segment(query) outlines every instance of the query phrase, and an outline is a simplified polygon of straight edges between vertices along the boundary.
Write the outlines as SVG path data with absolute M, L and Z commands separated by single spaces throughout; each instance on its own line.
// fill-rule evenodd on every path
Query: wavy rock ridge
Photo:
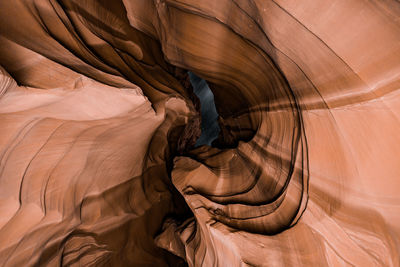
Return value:
M 400 79 L 400 4 L 396 1 L 335 0 L 330 2 L 261 0 L 156 0 L 152 1 L 128 0 L 16 0 L 0 2 L 0 184 L 0 263 L 5 266 L 58 265 L 115 266 L 247 266 L 398 266 L 400 250 L 400 179 L 400 167 L 396 156 L 400 151 L 399 97 Z M 200 135 L 200 106 L 189 80 L 188 70 L 206 80 L 214 95 L 220 132 L 212 146 L 194 147 Z

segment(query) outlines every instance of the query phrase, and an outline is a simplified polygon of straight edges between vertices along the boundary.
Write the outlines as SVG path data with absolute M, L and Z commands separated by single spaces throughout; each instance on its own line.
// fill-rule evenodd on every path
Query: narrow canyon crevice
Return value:
M 201 136 L 197 140 L 195 146 L 207 145 L 211 146 L 212 142 L 217 138 L 220 130 L 218 123 L 218 114 L 216 109 L 214 100 L 214 96 L 206 81 L 195 74 L 191 72 L 189 72 L 190 81 L 194 89 L 193 91 L 200 100 L 201 118 Z
M 400 37 L 398 16 L 400 9 L 398 1 L 335 0 L 331 2 L 260 0 L 145 0 L 17 0 L 0 2 L 0 188 L 0 241 L 0 266 L 138 266 L 399 266 L 400 227 L 399 166 L 395 156 L 400 153 L 400 127 L 397 116 L 400 107 L 399 88 Z

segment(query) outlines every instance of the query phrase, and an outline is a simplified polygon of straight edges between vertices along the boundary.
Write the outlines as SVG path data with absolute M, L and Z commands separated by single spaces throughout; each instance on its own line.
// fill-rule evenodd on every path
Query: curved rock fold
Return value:
M 51 266 L 55 265 L 118 266 L 398 266 L 400 262 L 400 196 L 400 169 L 396 155 L 400 152 L 399 96 L 400 80 L 400 4 L 396 1 L 335 0 L 331 2 L 263 0 L 116 0 L 16 0 L 0 2 L 0 222 L 0 265 L 5 266 Z M 214 129 L 205 129 L 201 117 L 208 105 L 192 86 L 193 72 L 206 82 L 213 93 L 218 120 L 219 134 L 213 142 L 203 139 L 201 131 L 211 133 Z

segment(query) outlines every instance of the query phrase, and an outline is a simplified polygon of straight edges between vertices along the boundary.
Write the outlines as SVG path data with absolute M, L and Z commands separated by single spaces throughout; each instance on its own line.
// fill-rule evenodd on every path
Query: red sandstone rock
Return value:
M 0 249 L 0 264 L 7 266 L 52 265 L 119 266 L 153 266 L 188 264 L 192 266 L 398 266 L 400 250 L 400 165 L 396 156 L 400 153 L 399 95 L 400 81 L 400 4 L 396 1 L 337 0 L 328 2 L 304 1 L 173 0 L 169 1 L 43 0 L 0 1 Z M 188 69 L 208 81 L 214 94 L 222 128 L 217 147 L 190 148 L 199 134 L 198 105 L 185 75 Z

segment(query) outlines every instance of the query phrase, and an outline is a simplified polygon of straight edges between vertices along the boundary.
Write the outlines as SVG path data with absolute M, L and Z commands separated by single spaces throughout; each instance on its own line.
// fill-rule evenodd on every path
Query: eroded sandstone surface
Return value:
M 383 266 L 400 265 L 400 126 L 400 5 L 398 1 L 335 0 L 331 1 L 256 0 L 14 0 L 0 2 L 0 262 L 4 266 Z M 212 146 L 194 146 L 201 135 L 200 101 L 193 92 L 188 71 L 206 80 L 214 95 L 220 131 Z

